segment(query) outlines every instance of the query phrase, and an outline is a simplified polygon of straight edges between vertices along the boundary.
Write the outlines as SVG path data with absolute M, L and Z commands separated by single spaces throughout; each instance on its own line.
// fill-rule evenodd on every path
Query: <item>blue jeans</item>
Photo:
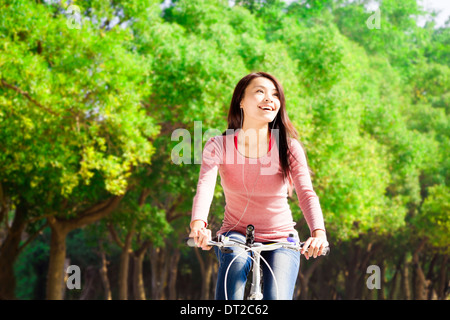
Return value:
M 293 295 L 300 264 L 300 253 L 289 249 L 281 248 L 271 251 L 265 251 L 261 252 L 261 262 L 263 282 L 263 299 L 268 300 L 291 300 Z M 230 300 L 243 300 L 244 298 L 247 277 L 252 266 L 251 252 L 244 253 L 244 248 L 232 247 L 233 253 L 223 253 L 219 248 L 214 247 L 215 252 L 219 262 L 219 266 L 215 297 L 216 300 L 225 300 L 225 287 L 224 282 L 227 269 L 232 260 L 237 256 L 241 254 L 233 263 L 228 270 L 226 286 L 227 292 L 227 298 Z M 245 243 L 245 236 L 236 232 L 230 232 L 227 236 Z M 276 286 L 272 274 L 263 260 L 263 257 L 270 266 L 275 276 L 278 287 L 278 296 Z

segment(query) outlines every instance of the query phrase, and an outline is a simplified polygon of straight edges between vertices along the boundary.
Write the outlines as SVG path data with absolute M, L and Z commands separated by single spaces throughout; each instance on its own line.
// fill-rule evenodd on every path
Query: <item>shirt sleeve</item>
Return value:
M 313 188 L 304 151 L 298 140 L 292 138 L 290 150 L 292 154 L 289 155 L 291 172 L 294 185 L 298 199 L 300 208 L 302 211 L 311 233 L 315 230 L 321 229 L 325 231 L 324 221 L 319 199 Z
M 218 169 L 222 158 L 222 147 L 218 137 L 211 137 L 206 143 L 202 155 L 202 160 L 197 187 L 196 195 L 194 196 L 192 208 L 191 222 L 195 220 L 200 220 L 204 222 L 206 227 L 207 223 L 207 219 L 214 194 L 217 178 Z

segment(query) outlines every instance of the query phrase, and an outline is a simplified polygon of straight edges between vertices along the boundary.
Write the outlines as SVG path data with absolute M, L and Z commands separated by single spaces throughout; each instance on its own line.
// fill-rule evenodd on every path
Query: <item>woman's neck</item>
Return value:
M 269 140 L 270 136 L 268 128 L 268 124 L 267 123 L 260 126 L 247 126 L 244 124 L 239 135 L 246 138 L 245 141 L 246 145 L 253 146 L 258 145 L 261 143 L 267 143 Z
M 247 157 L 256 158 L 263 156 L 268 153 L 269 147 L 270 135 L 268 129 L 268 124 L 263 127 L 256 128 L 252 127 L 244 127 L 239 131 L 238 136 L 238 150 Z

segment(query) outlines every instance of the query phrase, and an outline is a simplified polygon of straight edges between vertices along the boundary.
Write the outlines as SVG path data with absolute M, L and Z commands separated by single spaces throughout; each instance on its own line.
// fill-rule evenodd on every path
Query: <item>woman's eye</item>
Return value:
M 274 96 L 279 97 L 279 95 L 280 94 L 277 93 L 273 94 Z M 262 93 L 264 92 L 260 89 L 258 89 L 257 92 L 262 92 Z

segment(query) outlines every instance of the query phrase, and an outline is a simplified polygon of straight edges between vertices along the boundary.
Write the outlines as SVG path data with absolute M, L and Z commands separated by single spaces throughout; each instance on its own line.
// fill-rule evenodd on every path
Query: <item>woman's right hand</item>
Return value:
M 191 230 L 190 235 L 188 236 L 193 238 L 196 245 L 204 250 L 210 250 L 212 246 L 208 246 L 207 244 L 211 239 L 211 230 L 207 229 L 206 230 L 205 224 L 206 223 L 201 220 L 195 220 L 190 223 Z

